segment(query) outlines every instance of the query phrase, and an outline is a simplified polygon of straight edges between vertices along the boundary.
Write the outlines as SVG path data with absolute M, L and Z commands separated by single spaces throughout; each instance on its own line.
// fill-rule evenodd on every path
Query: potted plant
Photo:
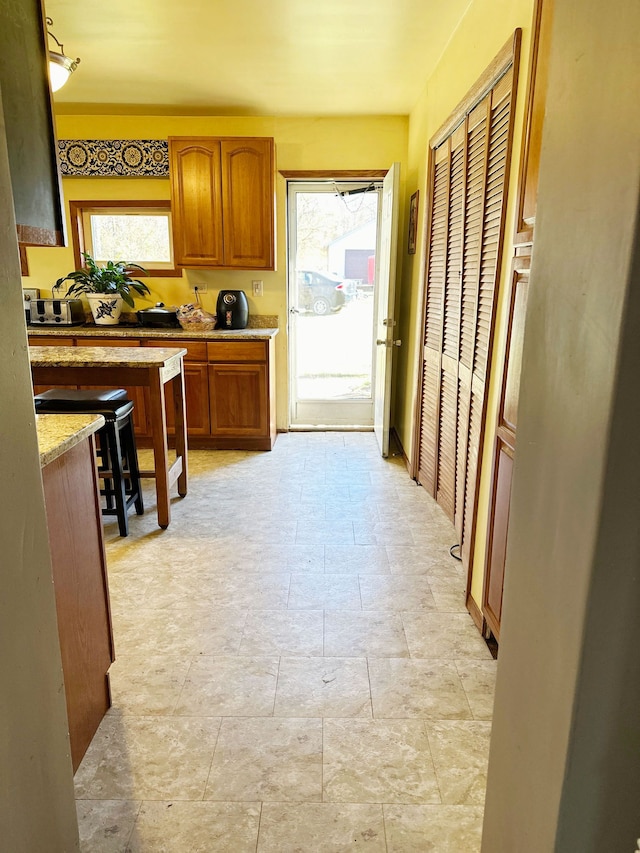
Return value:
M 133 308 L 135 303 L 132 291 L 139 295 L 150 294 L 148 286 L 128 274 L 134 270 L 138 270 L 143 274 L 147 274 L 146 270 L 137 264 L 120 261 L 107 261 L 104 266 L 99 266 L 88 253 L 83 252 L 85 267 L 68 274 L 57 281 L 55 287 L 59 287 L 66 281 L 72 281 L 65 295 L 72 297 L 84 293 L 89 303 L 96 324 L 111 325 L 118 323 L 123 303 Z

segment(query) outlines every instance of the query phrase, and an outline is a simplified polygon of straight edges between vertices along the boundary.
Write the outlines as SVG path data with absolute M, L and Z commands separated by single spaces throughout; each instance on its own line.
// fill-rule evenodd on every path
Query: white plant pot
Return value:
M 118 324 L 123 305 L 123 297 L 119 294 L 112 295 L 93 293 L 87 293 L 86 296 L 96 325 L 114 325 Z

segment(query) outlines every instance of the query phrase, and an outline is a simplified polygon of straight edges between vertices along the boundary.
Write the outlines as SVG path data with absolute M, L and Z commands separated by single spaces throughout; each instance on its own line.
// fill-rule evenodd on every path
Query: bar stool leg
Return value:
M 143 499 L 140 478 L 139 466 L 138 462 L 133 429 L 133 420 L 130 416 L 122 428 L 123 438 L 123 445 L 125 452 L 127 467 L 129 473 L 130 489 L 130 494 L 135 495 L 134 506 L 138 515 L 142 515 L 144 511 Z
M 120 535 L 124 537 L 128 535 L 128 520 L 124 478 L 122 472 L 122 453 L 118 428 L 115 422 L 107 424 L 105 429 L 108 439 L 109 445 L 110 467 L 113 479 L 113 488 L 115 496 L 116 510 Z

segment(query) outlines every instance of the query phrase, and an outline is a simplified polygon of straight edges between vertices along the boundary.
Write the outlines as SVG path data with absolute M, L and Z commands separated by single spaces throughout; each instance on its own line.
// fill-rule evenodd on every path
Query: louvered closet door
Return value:
M 478 474 L 478 462 L 484 416 L 500 243 L 502 237 L 510 134 L 512 71 L 508 71 L 485 97 L 465 116 L 462 122 L 432 153 L 432 189 L 430 209 L 422 373 L 422 388 L 418 478 L 454 522 L 467 557 L 471 546 Z

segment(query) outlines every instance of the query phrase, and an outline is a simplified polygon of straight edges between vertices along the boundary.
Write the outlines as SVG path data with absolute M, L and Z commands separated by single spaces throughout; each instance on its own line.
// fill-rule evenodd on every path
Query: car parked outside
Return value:
M 344 290 L 347 290 L 346 283 L 343 279 L 330 273 L 310 270 L 298 270 L 296 276 L 298 289 L 299 309 L 306 311 L 310 311 L 317 315 L 326 315 L 340 310 L 348 299 Z

